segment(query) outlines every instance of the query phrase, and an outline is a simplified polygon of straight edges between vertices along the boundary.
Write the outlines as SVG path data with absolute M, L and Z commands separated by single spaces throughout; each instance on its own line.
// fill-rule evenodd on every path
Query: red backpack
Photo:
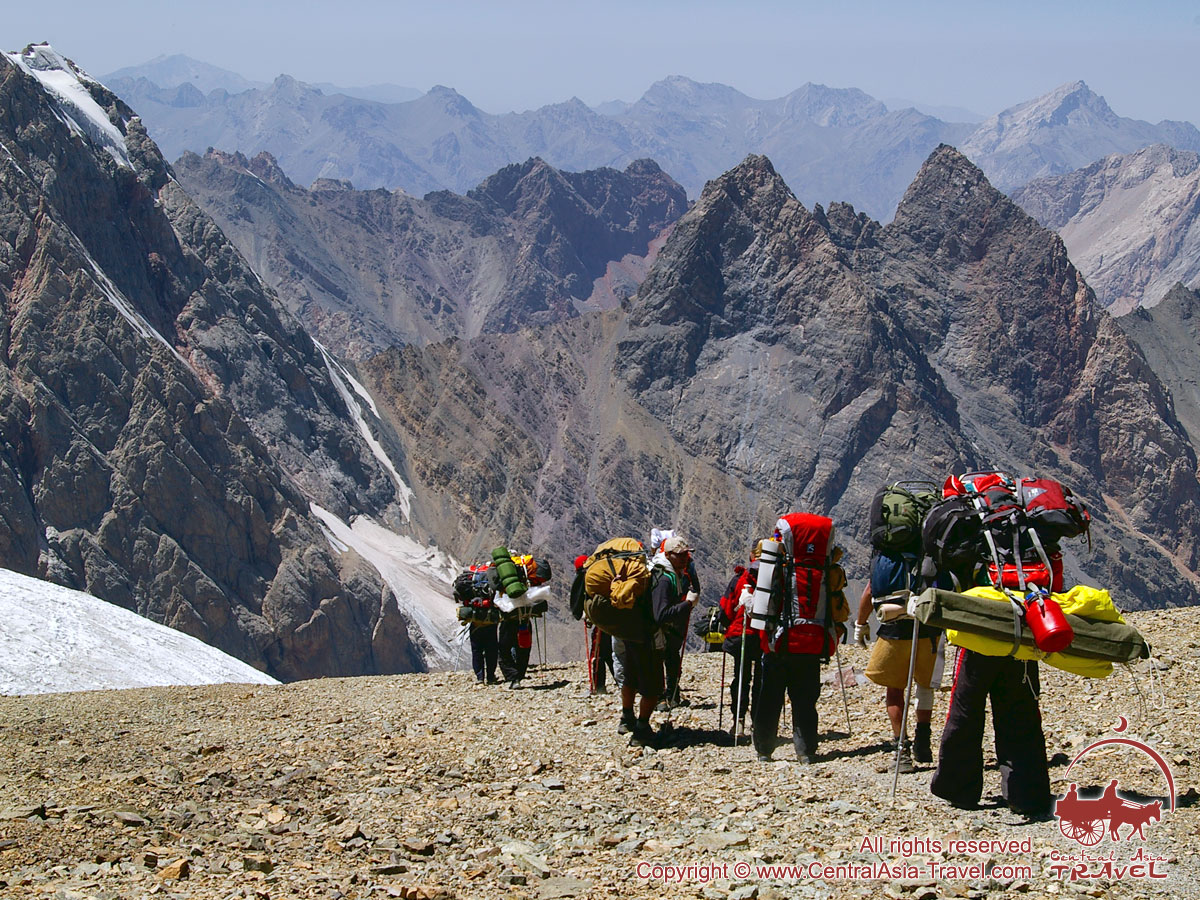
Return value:
M 832 617 L 828 593 L 828 574 L 834 547 L 833 522 L 827 517 L 804 513 L 791 513 L 779 519 L 776 528 L 788 556 L 783 583 L 784 594 L 780 617 L 780 628 L 775 635 L 764 635 L 764 645 L 776 651 L 829 657 L 833 652 L 836 633 Z
M 1044 541 L 1051 543 L 1087 534 L 1090 545 L 1090 515 L 1085 505 L 1066 487 L 1056 480 L 1036 477 L 1022 477 L 1017 484 L 1017 495 L 1031 525 L 1037 530 Z

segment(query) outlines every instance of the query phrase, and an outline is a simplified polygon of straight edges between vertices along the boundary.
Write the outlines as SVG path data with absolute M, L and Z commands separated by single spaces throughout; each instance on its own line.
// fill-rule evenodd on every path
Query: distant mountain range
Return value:
M 348 179 L 356 188 L 399 188 L 416 195 L 446 189 L 463 194 L 504 166 L 536 157 L 561 170 L 582 171 L 603 167 L 622 168 L 637 159 L 652 158 L 694 198 L 706 183 L 752 153 L 767 154 L 803 203 L 846 202 L 886 223 L 925 157 L 941 142 L 957 146 L 1006 191 L 1037 177 L 1065 173 L 1113 152 L 1130 152 L 1153 143 L 1200 151 L 1200 132 L 1185 122 L 1150 123 L 1119 117 L 1081 81 L 1064 85 L 1041 97 L 995 115 L 981 124 L 946 121 L 913 108 L 893 109 L 858 90 L 807 84 L 780 99 L 755 100 L 727 86 L 671 77 L 652 85 L 636 103 L 608 103 L 592 110 L 576 98 L 530 111 L 495 115 L 482 112 L 451 88 L 440 86 L 407 103 L 382 103 L 327 92 L 284 75 L 265 87 L 207 93 L 171 70 L 165 76 L 149 66 L 113 74 L 106 83 L 137 110 L 168 157 L 215 148 L 252 157 L 267 150 L 292 181 L 307 186 L 318 178 Z
M 1012 193 L 1015 200 L 1038 221 L 1060 233 L 1075 264 L 1082 270 L 1101 301 L 1118 315 L 1138 306 L 1154 307 L 1176 284 L 1195 286 L 1200 280 L 1200 154 L 1178 150 L 1159 144 L 1125 155 L 1112 155 L 1071 173 L 1033 181 Z
M 232 94 L 268 87 L 267 82 L 249 80 L 234 72 L 180 54 L 159 56 L 141 65 L 121 68 L 102 77 L 101 81 L 119 83 L 144 79 L 159 87 L 176 88 L 186 84 L 206 95 L 217 89 Z M 415 88 L 383 83 L 364 86 L 340 86 L 325 81 L 311 85 L 326 94 L 340 94 L 361 99 L 387 103 L 407 102 L 421 96 L 423 92 Z

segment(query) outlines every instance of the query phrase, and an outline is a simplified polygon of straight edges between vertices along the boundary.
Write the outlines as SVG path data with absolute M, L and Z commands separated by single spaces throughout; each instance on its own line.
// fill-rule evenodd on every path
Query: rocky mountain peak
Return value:
M 749 100 L 746 96 L 732 87 L 717 83 L 701 83 L 686 77 L 677 75 L 668 77 L 652 84 L 634 106 L 638 108 L 658 108 L 675 110 L 684 109 L 696 109 L 718 106 L 738 105 Z
M 1035 222 L 990 184 L 983 171 L 955 148 L 942 144 L 933 151 L 904 195 L 893 221 L 888 227 L 891 232 L 906 234 L 929 252 L 940 252 L 952 258 L 972 258 L 985 251 L 988 236 L 1005 227 L 1013 217 L 1027 219 L 1030 227 L 1038 228 Z M 1048 233 L 1048 239 L 1058 240 Z
M 480 111 L 464 97 L 453 88 L 442 85 L 434 85 L 424 96 L 412 102 L 416 105 L 437 110 L 442 113 L 455 118 L 468 119 L 477 119 L 481 117 Z
M 787 96 L 784 101 L 784 112 L 790 118 L 801 118 L 823 127 L 842 126 L 853 126 L 886 114 L 887 106 L 856 88 L 843 89 L 831 88 L 822 84 L 807 83 Z

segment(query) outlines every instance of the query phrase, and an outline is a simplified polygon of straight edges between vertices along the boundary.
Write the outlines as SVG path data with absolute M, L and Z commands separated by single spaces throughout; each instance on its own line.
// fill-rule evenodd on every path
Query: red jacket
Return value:
M 747 586 L 753 592 L 757 570 L 756 561 L 752 561 L 750 568 L 736 567 L 741 570 L 731 582 L 726 594 L 720 598 L 719 603 L 725 618 L 729 623 L 725 633 L 727 639 L 741 636 L 747 633 L 753 638 L 760 633 L 749 626 L 748 608 L 738 609 L 738 601 Z

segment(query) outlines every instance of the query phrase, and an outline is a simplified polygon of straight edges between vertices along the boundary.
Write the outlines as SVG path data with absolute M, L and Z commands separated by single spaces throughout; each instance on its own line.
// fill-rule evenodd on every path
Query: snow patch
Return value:
M 456 605 L 451 597 L 451 581 L 461 567 L 447 554 L 395 533 L 364 516 L 357 517 L 349 525 L 330 512 L 313 503 L 310 508 L 323 524 L 331 540 L 353 549 L 374 566 L 395 595 L 401 611 L 416 630 L 410 628 L 410 636 L 421 646 L 430 668 L 451 667 L 455 662 L 455 651 L 451 644 L 459 628 Z
M 132 169 L 125 138 L 92 96 L 85 84 L 97 82 L 46 44 L 29 45 L 23 53 L 4 53 L 10 62 L 38 81 L 54 102 L 56 116 L 75 133 L 89 139 L 107 152 L 121 166 Z
M 194 685 L 228 683 L 278 684 L 277 680 L 201 641 L 96 597 L 0 568 L 0 620 L 3 624 L 3 638 L 0 642 L 0 694 L 13 695 L 174 685 Z
M 363 406 L 355 399 L 355 395 L 362 399 L 374 417 L 380 419 L 377 407 L 367 391 L 327 350 L 315 337 L 313 342 L 322 354 L 335 386 L 349 410 L 360 433 L 376 458 L 391 474 L 397 486 L 401 508 L 406 519 L 411 518 L 411 505 L 413 493 L 368 425 L 363 414 Z

